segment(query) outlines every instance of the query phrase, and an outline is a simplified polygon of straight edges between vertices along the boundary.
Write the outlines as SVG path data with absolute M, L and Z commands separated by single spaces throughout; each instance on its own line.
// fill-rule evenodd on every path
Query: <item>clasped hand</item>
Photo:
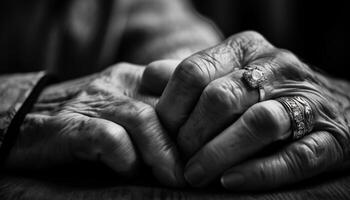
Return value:
M 145 67 L 128 64 L 118 64 L 100 73 L 76 80 L 55 85 L 46 88 L 21 127 L 21 134 L 6 163 L 8 168 L 39 168 L 60 163 L 73 162 L 77 159 L 101 161 L 122 175 L 131 174 L 136 170 L 140 161 L 151 167 L 155 176 L 164 184 L 174 186 L 183 186 L 185 182 L 195 187 L 203 187 L 216 180 L 220 179 L 225 188 L 233 190 L 256 190 L 273 188 L 305 179 L 331 169 L 339 167 L 349 158 L 349 129 L 346 112 L 341 94 L 329 89 L 327 85 L 328 79 L 313 70 L 288 51 L 276 48 L 256 32 L 244 32 L 232 36 L 216 46 L 197 53 L 182 61 L 157 61 Z M 291 140 L 292 122 L 287 109 L 276 99 L 287 96 L 301 96 L 310 103 L 314 117 L 313 129 L 300 139 Z M 267 80 L 263 86 L 264 96 L 260 94 L 258 89 L 248 87 L 242 78 L 245 68 L 248 64 L 264 67 Z M 285 145 L 274 149 L 267 154 L 259 153 L 278 141 L 286 141 Z

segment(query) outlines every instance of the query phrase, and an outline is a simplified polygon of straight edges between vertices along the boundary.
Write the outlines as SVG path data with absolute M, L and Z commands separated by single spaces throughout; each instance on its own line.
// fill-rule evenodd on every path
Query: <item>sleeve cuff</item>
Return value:
M 38 72 L 34 73 L 19 74 L 1 75 L 0 78 L 0 163 L 7 154 L 15 139 L 16 138 L 19 127 L 25 116 L 30 110 L 35 100 L 48 81 L 48 77 L 45 72 Z

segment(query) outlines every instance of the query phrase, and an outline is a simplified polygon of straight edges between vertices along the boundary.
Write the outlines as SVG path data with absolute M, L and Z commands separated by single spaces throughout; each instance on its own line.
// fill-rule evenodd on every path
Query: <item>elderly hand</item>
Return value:
M 329 84 L 330 79 L 316 72 L 311 69 L 290 52 L 275 47 L 265 40 L 260 34 L 253 32 L 244 32 L 233 36 L 216 46 L 192 55 L 179 64 L 167 85 L 156 107 L 157 112 L 165 126 L 172 134 L 176 134 L 178 143 L 185 156 L 189 158 L 185 171 L 185 178 L 193 186 L 204 186 L 217 178 L 221 178 L 222 185 L 226 188 L 234 190 L 255 190 L 273 188 L 305 179 L 339 166 L 349 158 L 349 144 L 350 140 L 349 129 L 349 91 L 344 91 Z M 263 150 L 278 141 L 284 141 L 289 143 L 281 148 L 276 149 L 267 155 L 258 154 Z M 247 74 L 249 66 L 255 66 L 253 75 Z M 149 68 L 150 74 L 157 74 L 158 68 Z M 254 84 L 254 78 L 259 81 Z
M 151 168 L 155 176 L 164 184 L 174 186 L 181 186 L 184 182 L 177 151 L 159 121 L 154 108 L 157 98 L 140 92 L 141 77 L 145 67 L 128 64 L 117 64 L 98 74 L 83 78 L 51 86 L 44 90 L 31 112 L 26 117 L 21 129 L 19 137 L 6 162 L 6 167 L 12 169 L 41 169 L 47 167 L 75 162 L 79 160 L 96 161 L 101 161 L 121 175 L 132 174 L 136 169 L 141 159 Z

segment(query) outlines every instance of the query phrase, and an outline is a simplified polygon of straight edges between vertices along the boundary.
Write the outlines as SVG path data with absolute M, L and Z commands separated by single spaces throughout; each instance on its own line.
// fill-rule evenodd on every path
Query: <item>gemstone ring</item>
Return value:
M 264 100 L 265 94 L 265 92 L 263 88 L 263 85 L 266 81 L 267 80 L 264 68 L 258 65 L 249 65 L 244 68 L 244 70 L 245 70 L 242 76 L 243 81 L 252 89 L 259 89 L 259 96 L 260 101 Z

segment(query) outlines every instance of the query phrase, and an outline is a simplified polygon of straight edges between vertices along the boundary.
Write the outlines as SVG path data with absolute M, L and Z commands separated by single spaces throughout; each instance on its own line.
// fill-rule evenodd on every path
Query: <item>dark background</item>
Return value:
M 238 32 L 246 30 L 255 30 L 261 33 L 272 43 L 278 47 L 288 49 L 292 51 L 308 64 L 324 69 L 329 74 L 339 77 L 350 79 L 348 67 L 349 51 L 350 44 L 349 39 L 349 19 L 350 7 L 346 5 L 346 1 L 318 1 L 296 0 L 192 0 L 195 6 L 199 12 L 213 20 L 226 37 Z

